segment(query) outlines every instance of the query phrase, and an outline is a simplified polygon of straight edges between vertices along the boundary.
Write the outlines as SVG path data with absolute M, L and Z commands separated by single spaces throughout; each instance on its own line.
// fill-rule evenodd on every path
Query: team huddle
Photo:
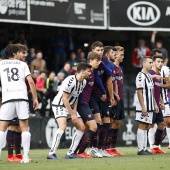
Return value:
M 76 128 L 76 130 L 72 138 L 71 146 L 66 154 L 65 158 L 70 159 L 89 158 L 96 157 L 100 158 L 104 157 L 125 156 L 124 154 L 117 152 L 116 147 L 118 134 L 122 120 L 125 119 L 123 96 L 123 72 L 120 65 L 124 57 L 124 48 L 120 46 L 104 46 L 102 42 L 97 41 L 92 44 L 92 48 L 87 57 L 88 63 L 82 62 L 78 64 L 76 74 L 69 76 L 63 81 L 58 93 L 54 98 L 51 106 L 58 126 L 54 136 L 51 148 L 46 159 L 61 159 L 57 153 L 57 149 L 59 145 L 61 137 L 66 129 L 68 120 L 70 120 Z M 136 77 L 136 85 L 138 100 L 136 106 L 136 119 L 139 123 L 139 127 L 137 133 L 138 155 L 144 155 L 160 153 L 166 153 L 159 148 L 163 137 L 163 132 L 166 128 L 166 134 L 170 140 L 170 112 L 167 94 L 170 87 L 169 80 L 169 68 L 163 65 L 163 58 L 160 50 L 152 50 L 152 57 L 144 57 L 142 63 L 143 67 Z M 28 122 L 29 114 L 27 88 L 25 80 L 27 81 L 33 96 L 33 103 L 34 109 L 38 109 L 38 104 L 36 90 L 34 82 L 31 77 L 31 74 L 27 65 L 22 59 L 21 50 L 21 45 L 15 44 L 11 44 L 6 47 L 5 52 L 9 59 L 0 61 L 0 75 L 2 87 L 2 104 L 0 112 L 0 156 L 5 138 L 5 132 L 8 127 L 9 122 L 18 116 L 19 121 L 18 126 L 20 126 L 24 154 L 17 152 L 15 156 L 12 154 L 11 160 L 15 162 L 28 163 L 32 160 L 29 158 L 30 142 L 30 133 L 28 127 Z M 147 150 L 147 138 L 149 140 L 151 152 Z M 154 124 L 157 124 L 157 129 L 155 130 Z

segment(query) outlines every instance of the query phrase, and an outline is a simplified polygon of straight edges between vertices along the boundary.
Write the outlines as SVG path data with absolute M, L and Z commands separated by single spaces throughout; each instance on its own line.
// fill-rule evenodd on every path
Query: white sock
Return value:
M 60 129 L 58 129 L 55 133 L 54 135 L 52 144 L 51 149 L 49 153 L 49 155 L 53 154 L 56 152 L 56 148 L 57 149 L 60 142 L 61 136 L 63 135 L 64 131 Z
M 144 142 L 144 130 L 138 128 L 137 133 L 137 139 L 138 151 L 139 151 L 143 150 Z
M 170 128 L 167 128 L 166 126 L 166 131 L 169 142 L 169 146 L 170 144 Z
M 155 128 L 150 128 L 148 132 L 148 140 L 150 145 L 150 149 L 153 149 L 154 144 L 155 140 Z
M 77 130 L 76 130 L 72 138 L 72 142 L 70 147 L 67 153 L 69 155 L 70 155 L 76 151 L 74 150 L 76 150 L 78 145 L 79 145 L 81 139 L 84 133 L 84 132 Z
M 31 136 L 30 132 L 24 131 L 26 132 L 22 132 L 21 139 L 22 137 L 22 141 L 24 156 L 24 158 L 28 158 L 29 156 L 30 146 Z
M 145 151 L 147 148 L 147 130 L 144 130 L 144 141 L 143 150 Z
M 1 154 L 3 145 L 5 141 L 5 132 L 1 131 L 0 132 L 0 161 L 1 159 Z

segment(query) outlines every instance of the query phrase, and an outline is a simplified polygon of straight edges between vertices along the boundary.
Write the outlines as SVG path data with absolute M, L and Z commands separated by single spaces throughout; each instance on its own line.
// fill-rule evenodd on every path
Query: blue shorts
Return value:
M 85 123 L 91 120 L 94 120 L 94 116 L 88 104 L 86 104 L 78 103 L 77 108 L 77 110 L 83 121 Z
M 121 101 L 118 101 L 117 105 L 115 107 L 116 114 L 114 119 L 117 120 L 121 120 L 125 119 L 124 108 L 124 104 L 123 100 L 119 100 Z
M 153 125 L 155 123 L 159 123 L 164 122 L 163 115 L 161 108 L 159 108 L 159 112 L 157 113 L 153 112 Z
M 101 104 L 101 116 L 102 118 L 106 117 L 110 117 L 109 106 L 109 102 L 107 101 L 102 101 Z
M 15 117 L 14 119 L 10 121 L 8 126 L 13 125 L 18 126 L 19 125 L 19 121 L 18 117 Z
M 89 104 L 93 114 L 100 113 L 101 109 L 101 101 L 102 103 L 101 99 L 101 95 L 93 93 L 91 95 Z

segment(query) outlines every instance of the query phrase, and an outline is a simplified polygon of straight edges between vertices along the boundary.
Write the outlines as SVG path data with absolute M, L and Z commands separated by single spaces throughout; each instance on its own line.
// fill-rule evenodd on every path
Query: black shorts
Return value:
M 109 107 L 110 117 L 110 118 L 115 119 L 116 115 L 116 107 L 115 106 L 113 107 Z
M 118 101 L 117 105 L 115 107 L 116 115 L 114 119 L 117 120 L 121 120 L 125 119 L 124 108 L 124 104 L 123 100 L 119 100 L 121 101 Z
M 101 104 L 101 116 L 102 118 L 106 117 L 110 117 L 109 106 L 109 102 L 107 101 L 102 101 Z
M 161 108 L 159 108 L 159 112 L 157 113 L 153 112 L 153 125 L 155 123 L 159 123 L 164 122 L 163 115 Z
M 18 126 L 19 125 L 19 121 L 18 117 L 15 117 L 14 119 L 10 121 L 8 126 L 13 125 Z
M 102 103 L 101 99 L 101 95 L 100 95 L 93 93 L 92 92 L 90 99 L 89 106 L 90 104 L 90 109 L 91 109 L 93 114 L 100 113 L 101 109 L 101 101 Z
M 84 123 L 85 123 L 91 120 L 94 120 L 94 116 L 88 104 L 84 104 L 78 103 L 77 110 L 77 111 L 81 117 Z

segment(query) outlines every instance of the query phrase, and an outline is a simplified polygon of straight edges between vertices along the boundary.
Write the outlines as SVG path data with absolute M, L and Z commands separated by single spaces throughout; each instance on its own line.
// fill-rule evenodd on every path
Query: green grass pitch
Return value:
M 126 153 L 126 156 L 122 157 L 101 158 L 83 159 L 75 159 L 69 160 L 64 158 L 67 151 L 67 149 L 60 149 L 57 151 L 57 155 L 62 159 L 60 160 L 47 160 L 46 157 L 49 151 L 49 149 L 43 149 L 31 150 L 30 152 L 30 156 L 33 160 L 33 162 L 31 163 L 26 164 L 16 163 L 10 163 L 6 162 L 7 152 L 7 150 L 3 150 L 1 159 L 0 164 L 0 170 L 169 170 L 170 168 L 170 150 L 168 151 L 167 147 L 162 147 L 163 150 L 168 152 L 167 154 L 157 155 L 137 156 L 137 148 L 135 147 L 120 147 L 116 149 L 122 153 Z

